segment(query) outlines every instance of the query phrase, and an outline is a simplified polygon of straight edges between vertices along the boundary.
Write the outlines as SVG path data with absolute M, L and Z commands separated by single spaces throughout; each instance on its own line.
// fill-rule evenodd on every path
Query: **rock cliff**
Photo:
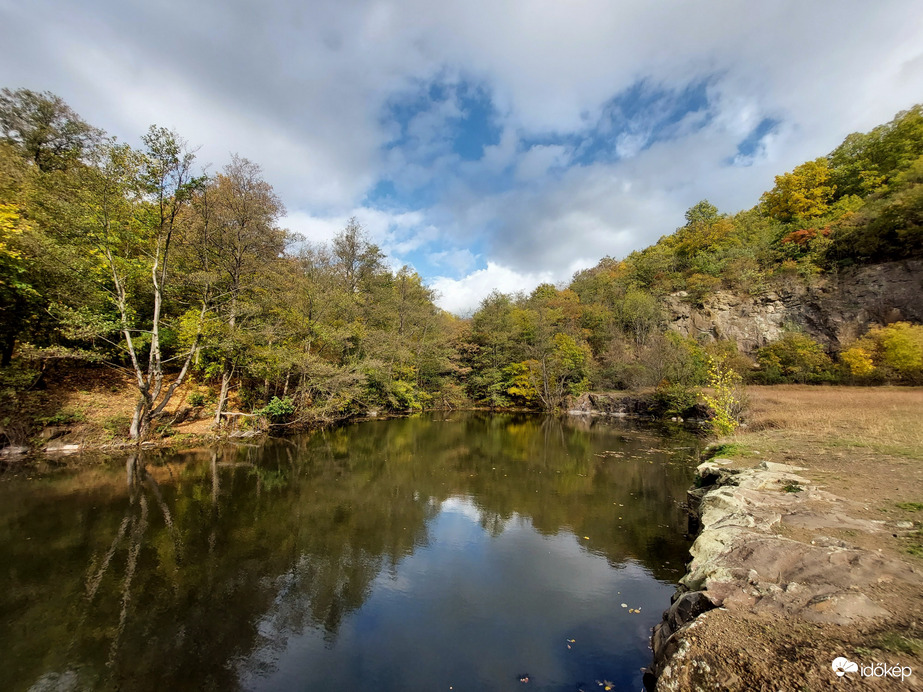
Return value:
M 851 268 L 805 281 L 797 277 L 768 291 L 753 295 L 722 290 L 704 300 L 701 305 L 694 305 L 685 292 L 674 293 L 665 299 L 670 327 L 685 336 L 734 340 L 740 351 L 751 354 L 761 347 L 780 338 L 786 329 L 798 328 L 832 350 L 838 350 L 862 335 L 873 324 L 884 324 L 900 320 L 923 323 L 923 260 L 906 260 Z

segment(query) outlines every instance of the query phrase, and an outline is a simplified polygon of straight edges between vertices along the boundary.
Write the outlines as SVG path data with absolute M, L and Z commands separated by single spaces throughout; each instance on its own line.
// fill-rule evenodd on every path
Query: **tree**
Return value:
M 269 265 L 277 260 L 285 248 L 287 236 L 276 224 L 284 213 L 284 207 L 270 185 L 262 179 L 260 166 L 233 154 L 232 160 L 207 188 L 200 191 L 199 222 L 194 226 L 199 232 L 191 234 L 189 245 L 197 251 L 198 262 L 204 271 L 215 272 L 215 289 L 222 298 L 217 305 L 227 327 L 227 333 L 221 349 L 224 355 L 221 376 L 221 384 L 214 423 L 219 426 L 233 375 L 241 355 L 238 329 L 246 294 L 265 277 Z
M 826 158 L 819 158 L 814 161 L 809 161 L 796 167 L 793 171 L 775 177 L 775 186 L 771 191 L 764 193 L 761 199 L 762 207 L 767 215 L 780 221 L 787 222 L 796 219 L 809 219 L 823 215 L 828 208 L 836 188 L 831 182 L 831 173 L 829 163 Z
M 853 133 L 847 136 L 841 145 L 828 156 L 837 196 L 856 195 L 862 196 L 887 190 L 901 172 L 907 170 L 923 153 L 923 106 L 916 105 L 910 109 L 900 112 L 888 123 L 879 126 L 867 133 Z
M 667 244 L 675 251 L 678 267 L 696 270 L 694 259 L 703 254 L 716 252 L 735 244 L 735 226 L 731 218 L 719 214 L 717 208 L 706 200 L 702 200 L 684 213 L 687 223 L 672 236 Z
M 688 226 L 692 226 L 711 223 L 718 220 L 719 216 L 717 207 L 710 203 L 707 199 L 703 199 L 692 207 L 687 210 L 684 215 Z
M 332 248 L 336 267 L 347 293 L 356 296 L 361 286 L 382 270 L 384 255 L 376 245 L 372 244 L 364 230 L 355 217 L 351 217 L 346 226 L 334 239 Z
M 139 394 L 129 433 L 130 438 L 139 443 L 147 437 L 153 422 L 159 418 L 187 374 L 201 337 L 201 328 L 208 307 L 207 296 L 201 296 L 199 309 L 193 314 L 194 333 L 184 352 L 173 358 L 164 353 L 164 304 L 173 281 L 173 249 L 183 230 L 183 212 L 201 181 L 192 175 L 193 155 L 174 132 L 152 126 L 143 139 L 147 151 L 139 153 L 126 146 L 111 142 L 102 147 L 99 164 L 86 191 L 84 201 L 90 232 L 88 236 L 102 259 L 111 280 L 110 294 L 119 314 L 119 329 Z M 181 362 L 178 374 L 167 384 L 166 363 L 175 359 Z M 147 274 L 147 290 L 141 289 L 144 274 Z
M 786 332 L 782 338 L 761 348 L 757 353 L 757 359 L 762 367 L 764 380 L 768 383 L 784 381 L 803 383 L 820 381 L 829 378 L 832 367 L 832 361 L 819 343 L 807 335 L 796 332 Z
M 16 242 L 26 229 L 27 225 L 18 206 L 8 203 L 0 203 L 0 318 L 4 325 L 0 339 L 0 366 L 10 365 L 17 335 L 20 330 L 25 306 L 35 292 L 25 277 L 27 270 L 25 257 Z
M 713 433 L 720 437 L 732 434 L 740 426 L 740 418 L 746 402 L 741 390 L 741 376 L 729 366 L 725 359 L 708 357 L 709 369 L 707 379 L 709 389 L 702 391 L 702 398 L 712 411 L 712 416 L 709 422 L 711 426 Z
M 528 387 L 515 380 L 514 384 L 517 388 L 516 393 L 520 394 L 536 392 L 546 410 L 553 411 L 559 409 L 568 395 L 578 395 L 587 389 L 589 385 L 587 366 L 591 358 L 587 346 L 578 344 L 569 334 L 556 333 L 552 338 L 548 348 L 537 357 L 524 362 L 529 374 Z
M 888 325 L 873 327 L 869 332 L 840 354 L 840 361 L 849 368 L 853 375 L 861 378 L 869 377 L 890 382 L 895 380 L 906 383 L 918 383 L 923 381 L 923 325 L 916 325 L 906 322 L 896 322 Z
M 68 167 L 89 150 L 102 136 L 102 132 L 88 125 L 59 97 L 49 92 L 37 93 L 24 88 L 14 91 L 4 88 L 0 93 L 0 128 L 5 139 L 13 144 L 28 158 L 44 172 Z
M 631 337 L 638 348 L 643 347 L 652 334 L 661 326 L 663 319 L 662 309 L 656 298 L 646 291 L 630 290 L 615 304 L 614 314 L 616 323 L 624 335 Z

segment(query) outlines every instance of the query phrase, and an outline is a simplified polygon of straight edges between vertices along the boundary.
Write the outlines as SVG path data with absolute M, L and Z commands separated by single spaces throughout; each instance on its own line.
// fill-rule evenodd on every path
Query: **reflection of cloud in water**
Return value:
M 481 519 L 481 512 L 477 507 L 469 496 L 451 496 L 442 502 L 441 509 L 442 512 L 448 512 L 460 514 L 469 518 L 479 523 Z
M 477 689 L 500 689 L 524 670 L 549 685 L 571 685 L 578 682 L 577 663 L 583 668 L 597 666 L 599 676 L 612 675 L 622 658 L 645 656 L 653 609 L 645 608 L 642 616 L 618 607 L 622 601 L 633 607 L 667 601 L 670 587 L 656 582 L 642 565 L 630 559 L 615 568 L 606 556 L 593 551 L 592 542 L 565 529 L 551 536 L 537 532 L 528 518 L 517 514 L 504 521 L 500 533 L 483 527 L 484 513 L 470 496 L 452 496 L 441 503 L 441 511 L 426 523 L 430 540 L 394 565 L 381 567 L 362 606 L 344 616 L 335 639 L 325 639 L 312 629 L 269 638 L 276 647 L 259 650 L 239 667 L 244 688 L 281 689 L 291 685 L 307 689 L 352 689 L 363 682 L 378 681 L 382 689 L 430 689 L 441 685 Z M 569 637 L 578 640 L 570 651 L 564 643 Z M 263 623 L 273 624 L 271 614 Z
M 113 675 L 135 690 L 151 685 L 230 689 L 382 689 L 500 689 L 519 686 L 518 675 L 528 671 L 538 686 L 572 689 L 578 681 L 620 678 L 619 689 L 638 688 L 638 668 L 649 661 L 646 631 L 669 598 L 669 585 L 688 548 L 681 537 L 685 519 L 677 504 L 688 488 L 690 473 L 674 456 L 650 451 L 670 445 L 649 434 L 596 426 L 583 433 L 539 417 L 453 414 L 453 423 L 435 425 L 424 417 L 345 427 L 316 435 L 269 442 L 260 448 L 225 448 L 193 459 L 176 475 L 165 465 L 150 465 L 150 474 L 165 482 L 160 492 L 139 475 L 136 491 L 124 493 L 124 476 L 112 480 L 119 493 L 85 494 L 86 474 L 58 478 L 51 494 L 46 485 L 16 483 L 0 488 L 0 525 L 29 525 L 31 541 L 0 541 L 5 563 L 33 566 L 19 572 L 24 581 L 0 592 L 0 609 L 14 614 L 8 630 L 29 635 L 1 638 L 9 658 L 23 664 L 7 688 L 18 689 L 57 681 L 64 671 L 77 671 L 82 688 L 98 687 Z M 46 595 L 27 604 L 15 596 L 26 589 Z M 277 476 L 287 481 L 270 488 L 263 479 Z M 576 638 L 579 645 L 568 651 L 565 638 Z M 114 643 L 116 667 L 106 666 Z M 641 615 L 618 607 L 624 601 Z

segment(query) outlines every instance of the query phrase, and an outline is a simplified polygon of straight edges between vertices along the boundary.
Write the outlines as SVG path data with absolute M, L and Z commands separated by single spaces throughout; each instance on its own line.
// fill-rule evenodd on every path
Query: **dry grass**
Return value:
M 748 387 L 748 425 L 726 441 L 727 454 L 743 465 L 751 465 L 763 460 L 792 464 L 805 468 L 803 475 L 837 495 L 860 503 L 867 518 L 879 519 L 891 515 L 918 522 L 916 503 L 923 504 L 923 388 L 869 387 L 824 387 L 791 385 Z M 908 546 L 890 546 L 901 554 Z
M 923 459 L 923 388 L 875 387 L 816 387 L 791 385 L 766 387 L 760 386 L 748 388 L 749 403 L 748 430 L 743 436 L 748 437 L 761 432 L 780 431 L 789 439 L 812 440 L 829 446 L 866 448 L 888 454 Z
M 18 443 L 29 443 L 38 448 L 43 447 L 47 442 L 38 436 L 45 426 L 62 427 L 69 431 L 55 442 L 93 447 L 125 439 L 138 395 L 132 377 L 108 368 L 74 368 L 50 378 L 46 389 L 22 393 L 22 409 L 27 414 L 19 414 L 19 421 L 24 430 Z M 191 392 L 205 393 L 207 389 L 188 380 L 174 394 L 166 410 L 165 422 L 169 421 L 178 410 L 189 405 L 187 399 Z M 174 434 L 206 434 L 212 421 L 209 416 L 207 420 L 190 420 L 171 429 Z
M 828 495 L 803 498 L 799 511 L 834 515 L 817 528 L 779 521 L 775 531 L 785 539 L 812 543 L 820 536 L 868 551 L 862 561 L 873 555 L 909 562 L 917 572 L 923 564 L 923 400 L 923 388 L 795 386 L 748 387 L 747 427 L 723 442 L 720 454 L 734 459 L 741 467 L 756 464 L 763 460 L 795 465 L 803 470 L 797 472 Z M 841 651 L 857 653 L 859 660 L 904 660 L 916 669 L 920 660 L 921 587 L 918 581 L 900 581 L 883 575 L 866 595 L 894 615 L 871 624 L 861 620 L 847 626 L 809 625 L 790 618 L 722 609 L 703 622 L 694 639 L 702 645 L 692 651 L 697 658 L 715 650 L 734 652 L 744 640 L 753 656 L 731 655 L 730 661 L 748 660 L 740 679 L 758 679 L 764 689 L 815 689 L 833 689 L 827 662 Z M 838 523 L 839 516 L 875 521 L 871 531 L 854 530 Z M 867 687 L 862 689 L 897 689 L 897 684 Z M 825 677 L 805 672 L 824 671 Z

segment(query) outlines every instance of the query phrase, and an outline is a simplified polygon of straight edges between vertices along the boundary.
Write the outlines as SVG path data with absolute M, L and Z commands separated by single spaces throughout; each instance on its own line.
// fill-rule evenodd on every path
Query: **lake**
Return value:
M 649 636 L 682 573 L 689 546 L 682 503 L 693 476 L 700 442 L 688 432 L 657 430 L 625 422 L 515 414 L 452 412 L 356 423 L 294 437 L 187 452 L 67 460 L 67 467 L 8 472 L 0 478 L 0 685 L 2 690 L 586 690 L 640 690 L 642 667 L 650 663 Z

